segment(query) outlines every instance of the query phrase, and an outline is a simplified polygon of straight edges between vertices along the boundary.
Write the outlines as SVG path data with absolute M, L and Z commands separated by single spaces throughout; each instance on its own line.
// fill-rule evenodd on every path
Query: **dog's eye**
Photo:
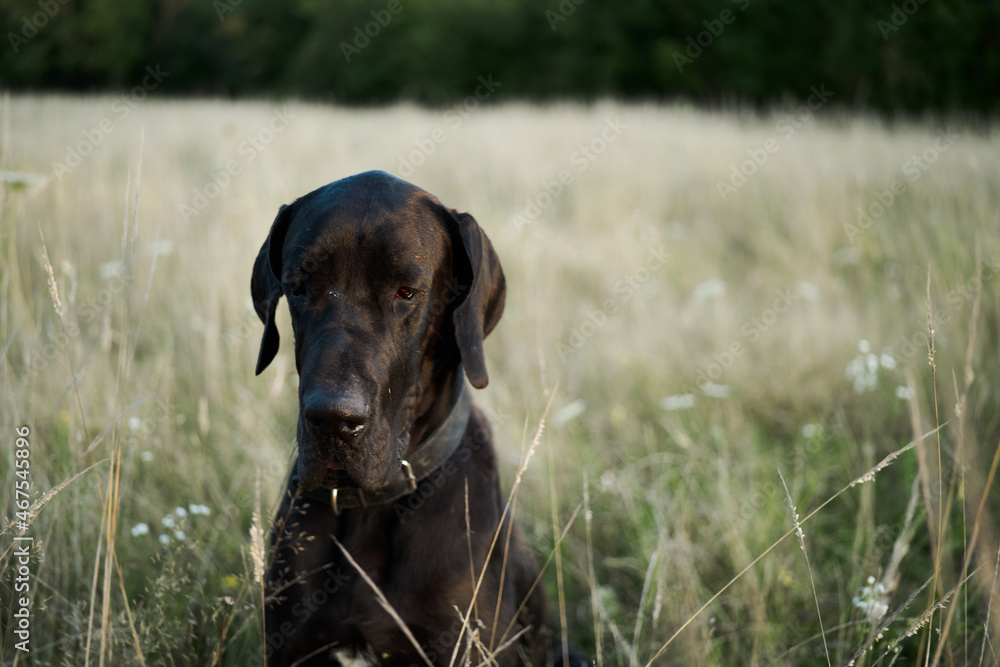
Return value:
M 407 300 L 412 299 L 415 294 L 415 290 L 407 287 L 400 287 L 397 291 L 395 295 L 398 298 L 405 299 Z
M 302 283 L 295 283 L 290 286 L 290 295 L 298 297 L 306 296 L 307 292 L 306 286 Z

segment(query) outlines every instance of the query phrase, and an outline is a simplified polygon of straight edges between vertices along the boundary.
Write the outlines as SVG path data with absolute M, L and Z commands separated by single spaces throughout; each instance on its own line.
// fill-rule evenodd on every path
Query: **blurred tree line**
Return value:
M 825 85 L 837 104 L 888 110 L 969 109 L 996 112 L 1000 93 L 1000 4 L 995 0 L 694 0 L 347 0 L 0 0 L 5 43 L 0 51 L 0 87 L 15 89 L 99 91 L 133 88 L 156 65 L 169 74 L 161 92 L 174 94 L 243 95 L 288 95 L 350 103 L 372 103 L 403 99 L 434 103 L 472 95 L 481 77 L 492 77 L 504 99 L 591 98 L 606 96 L 656 100 L 680 97 L 701 103 L 764 102 L 782 98 L 805 99 L 813 86 Z

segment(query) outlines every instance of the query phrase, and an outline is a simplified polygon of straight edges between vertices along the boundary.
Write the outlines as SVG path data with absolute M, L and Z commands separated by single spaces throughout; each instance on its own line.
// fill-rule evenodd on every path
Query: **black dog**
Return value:
M 269 665 L 423 665 L 424 659 L 337 544 L 341 543 L 386 598 L 429 660 L 437 665 L 459 664 L 468 649 L 475 665 L 492 653 L 500 666 L 544 663 L 544 596 L 536 581 L 538 567 L 509 515 L 500 525 L 505 502 L 499 491 L 494 452 L 486 419 L 470 402 L 466 380 L 478 389 L 488 384 L 482 341 L 496 325 L 504 309 L 505 279 L 493 247 L 473 217 L 446 208 L 431 194 L 383 172 L 368 172 L 323 186 L 280 210 L 254 265 L 251 287 L 255 308 L 265 326 L 257 367 L 258 375 L 275 356 L 279 343 L 274 310 L 284 294 L 292 319 L 299 384 L 298 458 L 275 522 L 265 619 Z M 472 606 L 471 619 L 463 630 L 462 618 Z

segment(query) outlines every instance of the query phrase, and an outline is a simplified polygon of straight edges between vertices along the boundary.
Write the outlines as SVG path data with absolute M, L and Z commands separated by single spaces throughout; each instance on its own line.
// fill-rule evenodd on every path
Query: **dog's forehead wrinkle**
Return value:
M 323 189 L 318 196 L 300 201 L 292 231 L 286 244 L 286 253 L 291 248 L 301 263 L 319 266 L 335 261 L 349 261 L 358 257 L 368 264 L 390 257 L 393 261 L 435 264 L 449 252 L 451 243 L 447 228 L 433 210 L 441 207 L 435 198 L 424 191 L 386 174 L 374 174 L 370 180 L 388 183 L 385 187 L 367 187 L 363 197 L 351 197 L 339 187 Z M 353 262 L 352 271 L 365 268 Z

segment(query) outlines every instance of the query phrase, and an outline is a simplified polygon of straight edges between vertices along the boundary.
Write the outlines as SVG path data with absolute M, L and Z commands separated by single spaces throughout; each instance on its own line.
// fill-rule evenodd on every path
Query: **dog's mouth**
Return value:
M 332 488 L 340 488 L 346 486 L 357 486 L 350 477 L 347 472 L 343 463 L 336 457 L 327 462 L 323 477 L 323 485 Z
M 340 469 L 327 469 L 322 478 L 322 485 L 328 489 L 343 488 L 358 488 L 360 485 L 342 468 Z
M 332 457 L 326 464 L 323 474 L 323 485 L 329 488 L 338 488 L 357 487 L 359 486 L 350 474 L 342 460 L 338 457 Z
M 362 477 L 364 465 L 362 461 L 356 460 L 360 452 L 348 451 L 343 444 L 335 439 L 308 438 L 309 444 L 299 443 L 300 463 L 304 461 L 312 475 L 321 477 L 323 485 L 331 488 L 354 487 L 360 486 L 355 476 Z M 311 455 L 303 455 L 307 450 Z
M 388 446 L 388 438 L 373 437 L 375 433 L 351 442 L 343 442 L 336 438 L 325 437 L 304 428 L 298 440 L 298 457 L 297 470 L 299 483 L 306 491 L 322 486 L 330 489 L 339 488 L 358 488 L 375 493 L 391 481 L 392 462 L 396 459 L 396 446 Z

